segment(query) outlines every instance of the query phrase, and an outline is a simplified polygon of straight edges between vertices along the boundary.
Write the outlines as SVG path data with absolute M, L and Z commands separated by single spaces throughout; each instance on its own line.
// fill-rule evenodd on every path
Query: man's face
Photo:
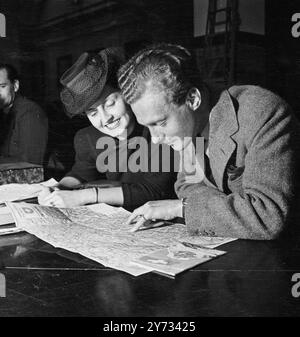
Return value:
M 167 94 L 164 90 L 153 89 L 150 85 L 145 91 L 141 98 L 131 105 L 131 107 L 139 123 L 148 127 L 151 133 L 152 141 L 155 143 L 164 143 L 172 147 L 174 150 L 179 151 L 183 150 L 191 140 L 194 129 L 194 120 L 193 113 L 185 103 L 178 105 L 171 102 Z
M 14 100 L 16 92 L 17 92 L 17 83 L 12 83 L 8 78 L 6 69 L 0 69 L 0 109 L 6 108 L 11 106 Z
M 134 125 L 134 121 L 132 113 L 129 106 L 125 102 L 120 92 L 113 88 L 109 86 L 105 86 L 99 98 L 86 112 L 86 114 L 90 121 L 93 126 L 100 131 L 108 135 L 122 140 L 129 136 L 133 129 Z

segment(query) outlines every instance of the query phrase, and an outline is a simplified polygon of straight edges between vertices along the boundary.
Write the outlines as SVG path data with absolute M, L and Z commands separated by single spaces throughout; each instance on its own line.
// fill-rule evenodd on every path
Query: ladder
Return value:
M 204 49 L 203 56 L 203 72 L 204 78 L 207 82 L 226 86 L 231 85 L 235 82 L 236 41 L 236 37 L 239 25 L 238 0 L 209 0 Z

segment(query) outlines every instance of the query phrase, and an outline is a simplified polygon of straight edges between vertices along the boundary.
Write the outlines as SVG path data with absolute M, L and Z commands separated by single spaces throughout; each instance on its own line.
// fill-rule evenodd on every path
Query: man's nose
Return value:
M 150 129 L 151 137 L 151 141 L 155 144 L 157 144 L 162 143 L 164 138 L 162 134 L 158 133 L 153 129 Z

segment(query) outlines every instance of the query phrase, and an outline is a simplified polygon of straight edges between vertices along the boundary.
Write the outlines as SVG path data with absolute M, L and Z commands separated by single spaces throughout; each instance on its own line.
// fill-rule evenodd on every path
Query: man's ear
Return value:
M 194 111 L 199 108 L 199 107 L 201 104 L 201 94 L 199 90 L 196 88 L 194 87 L 189 90 L 189 91 L 186 98 L 186 103 L 189 108 Z
M 14 83 L 14 91 L 15 93 L 18 92 L 19 88 L 19 80 L 15 80 Z

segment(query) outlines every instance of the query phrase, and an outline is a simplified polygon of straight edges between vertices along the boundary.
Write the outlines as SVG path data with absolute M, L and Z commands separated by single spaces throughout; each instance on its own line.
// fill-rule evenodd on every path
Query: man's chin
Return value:
M 175 142 L 177 143 L 173 143 L 169 145 L 174 151 L 182 151 L 184 148 L 184 144 L 180 142 L 181 143 Z
M 169 145 L 170 146 L 174 149 L 172 150 L 179 151 L 183 151 L 188 147 L 191 142 L 191 138 L 189 136 L 186 141 L 186 139 L 183 141 L 177 141 Z

